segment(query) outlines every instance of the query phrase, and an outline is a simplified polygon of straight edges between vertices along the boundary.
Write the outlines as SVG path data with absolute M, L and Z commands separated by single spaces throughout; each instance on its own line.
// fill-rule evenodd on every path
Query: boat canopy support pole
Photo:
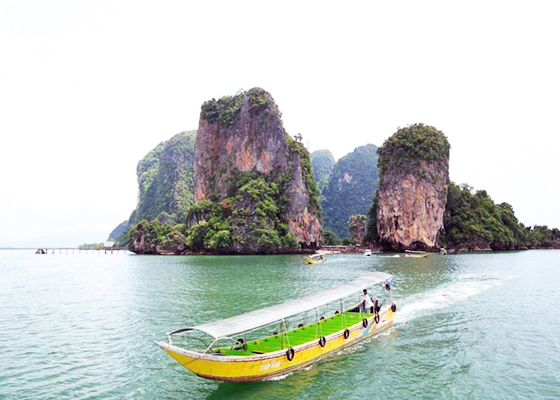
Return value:
M 319 329 L 318 325 L 319 321 L 318 312 L 318 308 L 315 309 L 316 313 L 316 321 L 315 325 L 316 329 L 315 335 L 315 339 L 317 339 L 318 335 L 318 329 Z
M 283 319 L 281 320 L 282 324 L 282 348 L 285 348 L 284 339 L 285 337 L 288 347 L 292 347 L 290 345 L 289 338 L 287 333 L 287 329 L 285 319 Z
M 324 336 L 323 333 L 322 327 L 324 320 L 319 320 L 319 324 L 320 336 L 322 337 Z
M 204 354 L 211 350 L 211 349 L 214 345 L 219 339 L 214 339 L 208 347 L 204 350 L 203 354 Z
M 341 322 L 341 327 L 344 327 L 345 325 L 345 316 L 346 318 L 344 307 L 344 302 L 342 298 L 340 302 Z

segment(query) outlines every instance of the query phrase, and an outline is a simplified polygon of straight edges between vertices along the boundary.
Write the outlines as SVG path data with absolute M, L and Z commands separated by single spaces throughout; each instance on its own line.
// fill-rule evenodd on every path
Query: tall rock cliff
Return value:
M 110 238 L 118 241 L 123 245 L 124 235 L 129 228 L 144 219 L 151 221 L 157 218 L 161 223 L 174 224 L 184 222 L 189 209 L 194 202 L 193 181 L 194 149 L 196 130 L 179 133 L 168 140 L 159 144 L 153 149 L 138 163 L 137 172 L 139 190 L 137 206 L 128 220 L 122 223 L 110 234 Z
M 395 249 L 423 249 L 436 247 L 437 237 L 443 227 L 443 219 L 447 198 L 449 179 L 449 154 L 450 146 L 444 134 L 433 127 L 420 124 L 416 124 L 399 130 L 385 142 L 379 150 L 379 161 L 380 181 L 378 193 L 377 218 L 377 233 L 383 246 Z
M 195 149 L 194 185 L 196 204 L 189 217 L 188 225 L 195 228 L 190 236 L 190 245 L 196 247 L 197 243 L 204 248 L 224 252 L 251 253 L 268 252 L 284 248 L 314 247 L 320 240 L 320 206 L 309 155 L 300 140 L 294 140 L 285 132 L 279 110 L 270 94 L 258 87 L 248 91 L 205 102 L 202 107 Z
M 377 147 L 371 143 L 357 148 L 352 152 L 341 158 L 334 167 L 330 175 L 328 185 L 322 190 L 322 199 L 324 228 L 332 229 L 340 238 L 349 237 L 348 222 L 351 215 L 358 214 L 367 214 L 378 185 L 377 154 Z

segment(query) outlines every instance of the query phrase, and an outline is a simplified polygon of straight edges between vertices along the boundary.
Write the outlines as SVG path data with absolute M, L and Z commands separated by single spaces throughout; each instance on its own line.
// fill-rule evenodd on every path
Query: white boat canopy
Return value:
M 362 276 L 345 284 L 338 285 L 333 287 L 296 300 L 290 301 L 280 304 L 222 320 L 187 328 L 181 329 L 169 334 L 171 335 L 192 330 L 201 331 L 217 339 L 230 337 L 236 334 L 250 331 L 317 308 L 326 304 L 345 298 L 372 286 L 386 281 L 391 279 L 392 275 L 382 272 L 372 272 Z

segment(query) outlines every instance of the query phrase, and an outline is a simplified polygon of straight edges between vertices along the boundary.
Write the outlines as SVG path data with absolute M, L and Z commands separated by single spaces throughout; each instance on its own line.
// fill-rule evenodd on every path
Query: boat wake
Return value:
M 513 277 L 495 277 L 487 275 L 480 276 L 480 275 L 469 274 L 461 277 L 460 280 L 439 288 L 423 293 L 411 296 L 400 301 L 401 309 L 396 315 L 394 320 L 395 324 L 405 324 L 413 319 L 427 315 L 437 310 L 443 309 L 466 300 L 485 291 L 497 286 L 502 285 L 504 281 L 511 279 Z

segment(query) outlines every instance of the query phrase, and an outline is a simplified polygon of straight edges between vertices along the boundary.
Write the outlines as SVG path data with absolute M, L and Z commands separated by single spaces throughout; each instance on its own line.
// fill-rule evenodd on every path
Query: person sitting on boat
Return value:
M 374 306 L 372 301 L 370 297 L 367 292 L 367 289 L 364 289 L 363 291 L 364 297 L 364 299 L 362 303 L 362 311 L 365 311 L 369 309 L 372 314 L 374 312 L 373 307 Z

